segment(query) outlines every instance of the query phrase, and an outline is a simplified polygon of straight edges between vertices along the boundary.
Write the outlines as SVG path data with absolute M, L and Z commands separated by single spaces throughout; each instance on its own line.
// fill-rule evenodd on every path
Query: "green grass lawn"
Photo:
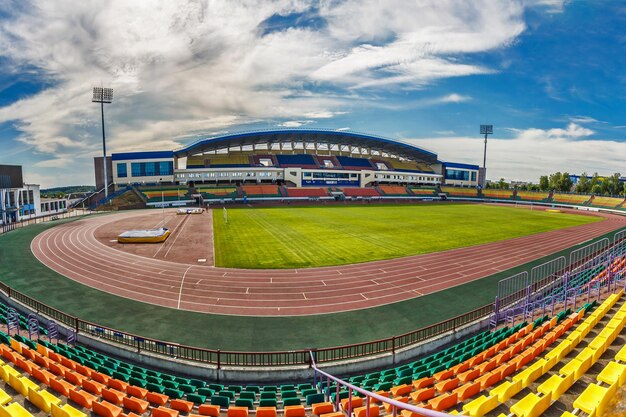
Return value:
M 481 244 L 599 221 L 597 217 L 556 213 L 518 208 L 472 204 L 430 204 L 426 205 L 390 205 L 255 208 L 228 209 L 227 224 L 220 210 L 215 211 L 213 218 L 214 225 L 216 266 L 243 268 L 297 268 L 347 264 L 407 256 Z

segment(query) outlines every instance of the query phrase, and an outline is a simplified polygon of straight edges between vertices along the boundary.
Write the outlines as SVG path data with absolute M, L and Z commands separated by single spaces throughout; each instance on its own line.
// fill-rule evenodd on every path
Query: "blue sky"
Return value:
M 498 0 L 409 2 L 405 0 L 235 1 L 66 1 L 54 0 L 35 2 L 6 0 L 0 3 L 0 163 L 23 164 L 26 180 L 48 186 L 94 183 L 92 157 L 101 154 L 99 108 L 91 102 L 91 87 L 101 85 L 115 88 L 115 102 L 105 108 L 109 151 L 173 149 L 198 138 L 218 133 L 261 128 L 294 127 L 349 129 L 408 141 L 436 152 L 443 161 L 481 163 L 483 144 L 477 126 L 492 122 L 495 132 L 488 145 L 488 179 L 537 180 L 541 174 L 555 171 L 626 173 L 626 3 L 620 1 Z

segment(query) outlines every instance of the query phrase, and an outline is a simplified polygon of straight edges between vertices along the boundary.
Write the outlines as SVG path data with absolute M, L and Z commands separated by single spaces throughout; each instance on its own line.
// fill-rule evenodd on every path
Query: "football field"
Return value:
M 338 265 L 402 257 L 482 244 L 589 223 L 603 220 L 597 217 L 548 212 L 523 208 L 474 204 L 445 204 L 290 207 L 228 209 L 225 217 L 223 209 L 215 209 L 213 214 L 216 266 L 239 268 L 296 268 Z

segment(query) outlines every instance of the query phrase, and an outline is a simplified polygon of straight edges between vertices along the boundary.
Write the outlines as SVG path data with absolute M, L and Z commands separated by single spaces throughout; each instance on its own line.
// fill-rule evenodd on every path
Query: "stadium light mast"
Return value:
M 105 199 L 109 198 L 108 197 L 108 179 L 107 172 L 106 149 L 105 133 L 104 114 L 104 103 L 111 104 L 113 97 L 113 88 L 93 87 L 93 95 L 92 102 L 99 103 L 101 104 L 102 132 L 103 160 L 104 182 L 105 195 Z
M 480 125 L 480 135 L 484 134 L 484 153 L 483 164 L 483 168 L 486 169 L 486 159 L 487 143 L 487 139 L 489 134 L 493 134 L 493 125 Z

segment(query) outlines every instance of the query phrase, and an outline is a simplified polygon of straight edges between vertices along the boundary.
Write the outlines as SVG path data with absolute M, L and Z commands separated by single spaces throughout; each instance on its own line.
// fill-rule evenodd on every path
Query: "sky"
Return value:
M 199 138 L 235 131 L 288 127 L 352 130 L 402 140 L 435 151 L 442 161 L 482 164 L 483 139 L 479 134 L 479 124 L 494 124 L 494 134 L 488 139 L 487 178 L 537 182 L 540 175 L 557 171 L 626 174 L 626 1 L 505 0 L 316 0 L 176 0 L 148 1 L 106 0 L 0 0 L 0 164 L 23 164 L 25 181 L 45 187 L 94 183 L 93 157 L 102 154 L 100 107 L 90 101 L 94 85 L 114 88 L 114 103 L 104 105 L 108 152 L 176 149 Z

